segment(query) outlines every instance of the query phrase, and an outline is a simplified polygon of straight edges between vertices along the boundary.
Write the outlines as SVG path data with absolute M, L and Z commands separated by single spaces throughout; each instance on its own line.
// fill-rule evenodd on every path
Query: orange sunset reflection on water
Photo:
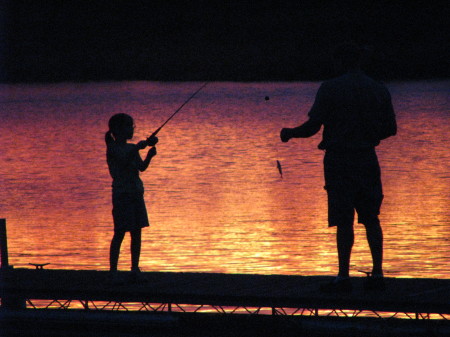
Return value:
M 141 175 L 146 189 L 145 197 L 152 227 L 144 229 L 141 266 L 144 271 L 181 271 L 272 274 L 329 275 L 337 273 L 334 230 L 327 228 L 326 194 L 323 188 L 322 165 L 323 153 L 316 148 L 321 136 L 282 144 L 278 137 L 280 127 L 297 125 L 304 121 L 320 83 L 209 83 L 159 134 L 158 154 L 148 170 Z M 34 86 L 2 86 L 2 121 L 0 217 L 7 219 L 10 263 L 18 267 L 30 267 L 28 263 L 52 263 L 48 267 L 58 269 L 108 269 L 109 244 L 112 236 L 111 183 L 106 164 L 103 137 L 109 117 L 116 112 L 126 112 L 135 117 L 136 129 L 134 141 L 143 139 L 165 121 L 201 84 L 189 83 L 124 82 L 96 84 L 65 84 Z M 381 216 L 385 238 L 385 267 L 387 276 L 450 278 L 449 150 L 448 81 L 431 83 L 392 83 L 390 87 L 399 123 L 399 135 L 384 142 L 377 148 L 382 168 L 385 198 Z M 351 275 L 362 276 L 357 270 L 371 270 L 371 260 L 362 225 L 356 225 L 356 239 L 352 260 Z M 128 270 L 130 266 L 129 241 L 125 238 L 118 268 Z M 276 167 L 276 159 L 282 163 L 284 176 L 280 177 Z

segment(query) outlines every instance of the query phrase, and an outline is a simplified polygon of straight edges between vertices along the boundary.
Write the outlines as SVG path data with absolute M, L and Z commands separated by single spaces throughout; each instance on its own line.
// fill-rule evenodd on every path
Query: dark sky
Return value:
M 448 78 L 450 74 L 449 22 L 450 8 L 446 1 L 372 1 L 371 5 L 363 1 L 255 1 L 250 5 L 245 1 L 186 1 L 183 5 L 178 1 L 62 1 L 7 0 L 2 2 L 1 29 L 2 69 L 1 78 L 3 82 L 78 81 L 95 80 L 229 80 L 248 81 L 271 80 L 320 80 L 333 75 L 329 53 L 336 44 L 351 39 L 368 47 L 366 69 L 372 76 L 382 79 Z

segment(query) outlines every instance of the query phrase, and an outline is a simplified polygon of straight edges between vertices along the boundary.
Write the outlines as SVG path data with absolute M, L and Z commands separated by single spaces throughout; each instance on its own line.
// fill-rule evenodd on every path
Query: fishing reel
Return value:
M 147 145 L 150 146 L 155 146 L 158 142 L 159 141 L 158 137 L 157 137 L 153 135 L 152 135 L 146 139 Z

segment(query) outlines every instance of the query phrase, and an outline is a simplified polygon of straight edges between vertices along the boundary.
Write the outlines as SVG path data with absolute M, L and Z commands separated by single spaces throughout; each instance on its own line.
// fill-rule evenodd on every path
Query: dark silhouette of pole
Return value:
M 155 131 L 154 131 L 148 139 L 149 139 L 157 135 L 162 128 L 181 110 L 193 97 L 205 87 L 208 83 L 209 82 L 206 82 L 197 90 L 180 106 L 164 123 Z
M 7 241 L 6 224 L 6 219 L 0 219 L 0 241 L 1 261 L 1 268 L 4 269 L 9 268 L 8 255 Z

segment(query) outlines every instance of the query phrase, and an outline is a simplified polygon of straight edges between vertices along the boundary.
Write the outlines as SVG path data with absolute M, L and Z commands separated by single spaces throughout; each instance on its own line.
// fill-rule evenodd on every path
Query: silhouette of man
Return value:
M 282 128 L 280 135 L 282 141 L 287 142 L 292 138 L 304 138 L 312 136 L 318 132 L 323 124 L 323 138 L 318 147 L 325 151 L 324 164 L 325 187 L 328 197 L 328 223 L 330 227 L 337 226 L 337 245 L 339 265 L 339 274 L 331 283 L 321 285 L 321 290 L 327 292 L 347 292 L 353 290 L 349 275 L 349 269 L 351 252 L 354 241 L 354 232 L 353 227 L 355 210 L 358 216 L 358 222 L 365 226 L 373 262 L 373 271 L 365 283 L 366 290 L 384 289 L 382 262 L 383 258 L 383 235 L 378 216 L 383 198 L 380 168 L 375 150 L 380 141 L 396 134 L 397 126 L 389 92 L 385 86 L 364 74 L 361 70 L 361 51 L 359 47 L 349 42 L 338 47 L 333 55 L 337 69 L 343 75 L 322 83 L 316 95 L 314 103 L 308 114 L 309 118 L 306 122 L 296 128 Z

